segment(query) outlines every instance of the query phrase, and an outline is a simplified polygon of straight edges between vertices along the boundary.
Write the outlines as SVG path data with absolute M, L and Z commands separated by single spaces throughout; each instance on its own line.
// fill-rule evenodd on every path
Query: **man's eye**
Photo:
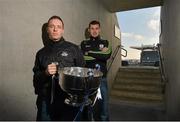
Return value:
M 62 27 L 61 26 L 57 26 L 57 28 L 61 29 Z
M 49 28 L 54 29 L 54 28 L 58 29 L 62 29 L 62 26 L 58 25 L 60 26 L 49 25 L 51 26 L 48 26 Z
M 54 28 L 54 26 L 50 25 L 49 28 Z

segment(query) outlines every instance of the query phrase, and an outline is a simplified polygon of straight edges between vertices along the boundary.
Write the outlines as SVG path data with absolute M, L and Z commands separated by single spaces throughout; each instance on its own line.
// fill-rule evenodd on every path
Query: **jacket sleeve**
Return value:
M 76 53 L 74 61 L 74 63 L 76 66 L 83 67 L 85 66 L 85 61 L 83 55 L 83 53 L 77 45 L 76 52 L 75 50 Z
M 106 39 L 104 44 L 106 48 L 107 46 L 108 50 L 106 52 L 98 51 L 90 51 L 88 52 L 88 56 L 90 56 L 99 60 L 101 60 L 105 61 L 109 59 L 111 55 L 112 51 L 112 49 L 110 45 Z
M 80 46 L 81 48 L 81 50 L 84 56 L 85 53 L 85 49 L 86 50 L 84 41 L 82 41 Z
M 85 41 L 85 40 L 81 42 L 81 49 L 83 53 L 83 55 L 86 55 L 86 51 L 87 52 L 91 49 L 86 47 L 87 41 Z
M 45 69 L 42 68 L 40 64 L 38 53 L 36 55 L 35 63 L 33 69 L 34 74 L 33 77 L 33 85 L 35 89 L 35 94 L 39 94 L 43 87 L 46 82 L 50 80 L 50 76 L 47 76 L 45 73 Z
M 79 48 L 78 49 L 78 57 L 77 55 L 78 59 L 77 59 L 79 63 L 78 64 L 79 66 L 84 67 L 85 65 L 85 61 L 83 55 L 83 54 Z

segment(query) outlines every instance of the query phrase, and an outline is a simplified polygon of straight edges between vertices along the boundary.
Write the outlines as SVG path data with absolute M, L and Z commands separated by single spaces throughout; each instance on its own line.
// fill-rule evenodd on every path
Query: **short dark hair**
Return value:
M 90 22 L 89 25 L 89 29 L 91 25 L 95 25 L 98 24 L 100 28 L 100 22 L 96 20 L 94 20 Z
M 55 16 L 50 17 L 48 21 L 48 26 L 50 21 L 50 20 L 55 19 L 57 19 L 61 21 L 64 28 L 64 23 L 62 19 L 58 16 L 54 15 Z

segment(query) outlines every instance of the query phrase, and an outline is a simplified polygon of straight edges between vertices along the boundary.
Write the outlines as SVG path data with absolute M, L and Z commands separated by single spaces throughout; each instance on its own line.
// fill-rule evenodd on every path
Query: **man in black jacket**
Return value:
M 89 23 L 89 29 L 90 39 L 82 41 L 81 45 L 81 49 L 83 52 L 86 63 L 86 67 L 91 68 L 99 68 L 103 73 L 103 77 L 101 81 L 100 88 L 100 90 L 101 96 L 97 98 L 101 98 L 97 101 L 97 106 L 94 107 L 94 115 L 93 113 L 94 120 L 98 120 L 105 121 L 109 120 L 108 109 L 108 90 L 107 81 L 106 77 L 107 73 L 106 63 L 109 58 L 110 58 L 111 54 L 111 49 L 110 45 L 107 40 L 104 40 L 100 38 L 100 24 L 98 21 L 94 20 Z
M 53 16 L 48 20 L 47 27 L 47 31 L 49 38 L 49 44 L 38 51 L 36 55 L 35 64 L 33 70 L 34 74 L 33 79 L 33 83 L 35 90 L 35 94 L 37 94 L 38 95 L 36 104 L 38 109 L 37 116 L 37 120 L 70 120 L 72 121 L 75 117 L 79 110 L 79 107 L 73 107 L 68 105 L 64 103 L 65 98 L 69 97 L 68 96 L 60 87 L 59 83 L 58 82 L 57 63 L 59 68 L 61 68 L 65 67 L 80 66 L 84 66 L 84 62 L 83 55 L 80 49 L 76 45 L 66 41 L 63 37 L 64 29 L 64 24 L 61 18 L 57 16 Z M 55 88 L 52 89 L 52 80 L 56 82 L 54 84 Z

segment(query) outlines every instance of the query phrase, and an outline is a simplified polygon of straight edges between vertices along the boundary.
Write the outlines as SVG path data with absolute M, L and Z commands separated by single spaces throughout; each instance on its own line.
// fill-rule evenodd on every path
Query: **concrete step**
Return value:
M 160 86 L 164 83 L 161 82 L 161 78 L 127 78 L 129 77 L 123 78 L 125 77 L 119 78 L 117 76 L 114 83 L 121 83 L 132 84 L 147 85 L 160 85 Z
M 122 77 L 126 77 L 139 78 L 139 77 L 142 78 L 160 78 L 160 72 L 158 67 L 147 67 L 149 68 L 145 67 L 146 68 L 142 67 L 121 67 L 118 72 L 117 75 L 117 77 L 122 78 Z
M 144 72 L 137 72 L 133 71 L 135 72 L 118 72 L 117 76 L 116 77 L 120 79 L 121 78 L 127 78 L 125 77 L 132 78 L 160 78 L 160 76 L 161 78 L 160 73 L 156 73 Z
M 135 72 L 133 71 L 138 72 L 142 72 L 147 73 L 145 72 L 150 73 L 160 73 L 159 67 L 148 67 L 138 66 L 140 67 L 134 66 L 136 67 L 122 67 L 119 69 L 120 73 L 121 71 L 126 72 Z
M 164 100 L 163 96 L 164 98 L 163 94 L 151 93 L 146 93 L 137 91 L 133 91 L 119 90 L 113 89 L 111 92 L 111 96 L 116 97 L 120 99 L 128 99 L 132 100 L 145 101 L 154 102 L 152 101 L 158 102 L 156 101 L 161 102 Z
M 116 83 L 113 85 L 113 89 L 116 90 L 121 90 L 132 91 L 136 91 L 150 93 L 162 93 L 162 89 L 163 90 L 161 85 L 147 85 L 137 84 L 133 84 L 129 83 L 131 84 L 127 83 Z
M 158 67 L 123 67 L 121 68 L 120 68 L 118 73 L 117 74 L 114 83 L 113 83 L 110 95 L 112 99 L 113 98 L 120 100 L 118 101 L 123 101 L 127 103 L 136 103 L 134 104 L 140 103 L 140 104 L 144 103 L 148 105 L 153 104 L 155 105 L 164 104 L 164 95 L 163 91 L 164 87 L 164 83 L 161 82 L 161 78 L 160 74 L 159 69 Z
M 111 96 L 109 100 L 109 101 L 111 104 L 120 105 L 132 107 L 145 108 L 149 108 L 151 109 L 164 111 L 165 110 L 165 106 L 164 102 L 158 101 L 141 100 L 137 99 L 125 98 L 119 98 L 112 96 Z

